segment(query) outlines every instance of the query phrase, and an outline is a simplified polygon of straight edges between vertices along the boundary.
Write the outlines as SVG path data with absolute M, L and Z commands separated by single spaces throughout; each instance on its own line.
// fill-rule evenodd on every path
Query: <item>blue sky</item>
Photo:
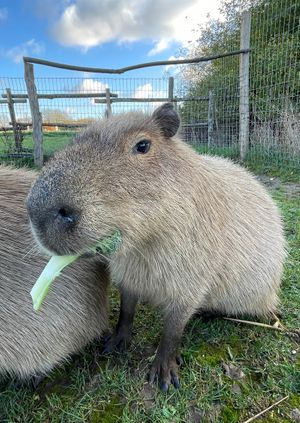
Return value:
M 97 67 L 115 68 L 152 60 L 165 60 L 178 55 L 181 47 L 187 46 L 196 36 L 193 30 L 206 19 L 208 12 L 213 16 L 218 16 L 218 0 L 203 1 L 199 0 L 41 0 L 0 0 L 0 76 L 17 77 L 23 76 L 22 56 L 26 55 L 60 62 Z M 83 76 L 77 73 L 39 66 L 35 67 L 36 76 Z M 125 76 L 161 76 L 164 69 L 160 67 L 130 73 Z
M 219 17 L 220 0 L 32 0 L 0 0 L 0 90 L 3 94 L 8 86 L 14 94 L 27 93 L 23 77 L 24 70 L 22 56 L 30 56 L 63 63 L 92 67 L 117 68 L 150 61 L 165 60 L 180 56 L 181 48 L 187 48 L 191 51 L 198 34 L 195 30 L 198 25 L 205 22 L 209 13 L 213 17 Z M 120 76 L 131 79 L 122 80 L 119 75 L 95 74 L 71 71 L 35 65 L 35 77 L 50 78 L 36 80 L 38 92 L 81 92 L 104 93 L 106 86 L 119 97 L 148 98 L 166 98 L 168 85 L 166 74 L 167 67 L 156 67 L 133 71 Z M 95 103 L 93 98 L 79 100 L 63 99 L 40 100 L 40 109 L 46 121 L 53 120 L 48 112 L 59 110 L 73 119 L 94 118 L 104 113 L 105 105 Z M 128 110 L 132 107 L 143 109 L 147 107 L 155 107 L 157 103 L 113 103 L 113 113 Z M 17 120 L 26 121 L 30 120 L 29 102 L 25 104 L 14 104 Z M 0 107 L 0 125 L 7 125 L 9 118 L 7 106 L 3 103 Z M 171 75 L 177 69 L 173 67 L 168 69 Z

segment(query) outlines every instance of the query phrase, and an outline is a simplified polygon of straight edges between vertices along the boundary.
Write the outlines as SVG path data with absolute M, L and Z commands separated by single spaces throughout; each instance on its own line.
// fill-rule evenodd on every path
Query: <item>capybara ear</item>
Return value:
M 152 118 L 159 127 L 161 131 L 165 137 L 173 137 L 177 132 L 179 128 L 180 124 L 180 120 L 179 116 L 173 107 L 172 103 L 165 103 L 154 111 L 152 115 Z

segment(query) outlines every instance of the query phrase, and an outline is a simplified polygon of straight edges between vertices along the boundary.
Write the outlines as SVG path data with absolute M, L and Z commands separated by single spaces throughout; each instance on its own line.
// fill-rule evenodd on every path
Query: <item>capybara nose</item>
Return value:
M 27 201 L 27 208 L 29 216 L 34 228 L 38 230 L 40 234 L 47 233 L 51 233 L 56 236 L 59 232 L 60 233 L 73 230 L 79 220 L 79 211 L 70 205 L 52 206 L 41 207 L 34 201 Z

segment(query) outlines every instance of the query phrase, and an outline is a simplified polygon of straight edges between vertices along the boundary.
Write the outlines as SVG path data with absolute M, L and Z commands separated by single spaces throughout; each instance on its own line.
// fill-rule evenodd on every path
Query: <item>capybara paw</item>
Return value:
M 31 378 L 30 383 L 33 389 L 38 389 L 41 384 L 45 378 L 45 375 L 36 375 Z
M 151 366 L 149 375 L 148 379 L 150 383 L 154 383 L 157 379 L 161 389 L 165 394 L 168 390 L 171 383 L 177 390 L 180 387 L 179 380 L 177 373 L 178 366 L 182 364 L 182 360 L 180 356 L 170 357 L 166 359 L 159 356 L 156 356 L 152 365 Z
M 131 335 L 130 335 L 124 331 L 120 330 L 115 332 L 112 335 L 108 336 L 105 340 L 104 347 L 102 352 L 103 354 L 107 354 L 111 353 L 115 351 L 120 352 L 124 352 L 128 347 L 130 343 L 131 339 Z

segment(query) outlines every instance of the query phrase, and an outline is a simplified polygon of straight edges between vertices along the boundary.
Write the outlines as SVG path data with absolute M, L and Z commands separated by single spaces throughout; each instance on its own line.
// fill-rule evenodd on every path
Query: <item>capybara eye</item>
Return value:
M 134 150 L 134 152 L 140 154 L 144 154 L 148 153 L 148 152 L 150 148 L 151 144 L 152 143 L 148 140 L 145 139 L 140 141 L 135 145 Z

